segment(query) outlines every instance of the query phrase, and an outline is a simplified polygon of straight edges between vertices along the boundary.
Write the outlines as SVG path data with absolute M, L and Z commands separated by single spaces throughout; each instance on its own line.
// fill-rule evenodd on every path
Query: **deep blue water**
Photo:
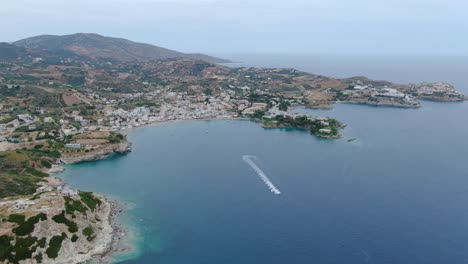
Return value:
M 196 264 L 303 263 L 409 263 L 413 264 L 468 263 L 468 103 L 445 103 L 425 102 L 422 109 L 403 109 L 339 104 L 331 111 L 296 109 L 338 118 L 348 125 L 341 140 L 329 140 L 319 139 L 303 131 L 282 129 L 266 130 L 251 121 L 200 121 L 176 123 L 139 129 L 130 134 L 129 138 L 134 144 L 133 152 L 128 155 L 94 163 L 71 166 L 63 176 L 73 187 L 104 193 L 134 204 L 134 208 L 124 217 L 138 232 L 137 246 L 139 250 L 133 258 L 122 263 Z M 242 159 L 242 155 L 256 155 L 258 164 L 283 194 L 274 195 L 249 166 Z M 350 138 L 357 138 L 352 142 L 346 142 Z

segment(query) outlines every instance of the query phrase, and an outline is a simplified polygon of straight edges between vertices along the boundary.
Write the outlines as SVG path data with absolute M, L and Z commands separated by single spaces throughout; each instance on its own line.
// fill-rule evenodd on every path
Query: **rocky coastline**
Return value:
M 131 250 L 131 246 L 127 240 L 125 239 L 129 236 L 128 231 L 125 227 L 119 224 L 117 220 L 120 214 L 127 210 L 127 207 L 121 202 L 116 200 L 112 200 L 106 197 L 102 196 L 110 206 L 110 212 L 108 216 L 107 220 L 112 230 L 108 233 L 110 238 L 107 243 L 104 249 L 99 253 L 89 257 L 86 261 L 82 262 L 75 262 L 78 263 L 98 263 L 103 264 L 112 263 L 112 254 L 117 253 L 127 252 Z
M 468 100 L 468 96 L 460 95 L 419 95 L 417 98 L 419 99 L 432 101 L 441 102 L 462 102 L 466 100 Z
M 406 108 L 420 108 L 421 106 L 421 104 L 411 105 L 403 103 L 386 101 L 384 102 L 361 101 L 356 100 L 353 100 L 349 101 L 339 101 L 339 103 L 352 104 L 356 104 L 372 106 L 381 107 L 387 107 Z
M 128 234 L 124 227 L 118 225 L 117 217 L 127 209 L 122 202 L 112 200 L 102 195 L 72 190 L 62 179 L 49 175 L 38 192 L 31 197 L 22 196 L 0 200 L 0 215 L 10 214 L 7 218 L 3 218 L 0 225 L 1 249 L 2 263 L 18 263 L 22 264 L 43 263 L 61 264 L 66 263 L 76 264 L 81 263 L 112 263 L 111 255 L 115 252 L 125 252 L 130 250 L 130 246 L 125 239 Z M 49 171 L 61 171 L 60 166 L 56 166 Z M 28 247 L 21 246 L 28 240 Z M 11 241 L 15 241 L 12 245 Z
M 131 143 L 126 141 L 124 142 L 110 145 L 98 150 L 72 155 L 64 155 L 60 158 L 60 162 L 64 164 L 76 164 L 85 162 L 89 162 L 107 159 L 109 157 L 114 154 L 123 154 L 127 153 L 131 151 Z
M 129 231 L 117 221 L 119 217 L 129 207 L 124 203 L 101 194 L 94 194 L 99 198 L 102 203 L 96 210 L 95 214 L 97 215 L 100 224 L 99 228 L 95 228 L 95 239 L 87 243 L 80 242 L 79 240 L 73 243 L 63 243 L 60 253 L 57 258 L 52 260 L 48 259 L 46 263 L 69 263 L 73 264 L 88 263 L 94 263 L 105 264 L 112 263 L 112 254 L 131 251 L 131 246 L 126 239 L 129 235 Z M 50 176 L 54 186 L 59 185 L 72 191 L 61 178 Z M 52 174 L 62 172 L 66 169 L 59 165 L 56 165 L 48 171 Z M 27 264 L 36 262 L 31 262 L 26 261 L 21 263 Z

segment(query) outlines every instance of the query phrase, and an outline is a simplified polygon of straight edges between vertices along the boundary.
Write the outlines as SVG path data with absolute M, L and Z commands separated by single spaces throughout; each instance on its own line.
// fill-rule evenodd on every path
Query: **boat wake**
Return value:
M 254 156 L 248 155 L 244 155 L 242 158 L 256 173 L 263 181 L 268 187 L 272 193 L 279 195 L 281 193 L 278 188 L 274 185 L 266 175 L 256 164 L 253 160 L 256 157 Z

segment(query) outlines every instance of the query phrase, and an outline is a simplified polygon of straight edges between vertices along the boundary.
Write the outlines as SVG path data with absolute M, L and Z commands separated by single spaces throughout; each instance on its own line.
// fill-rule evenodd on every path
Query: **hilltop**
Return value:
M 107 37 L 91 33 L 79 33 L 75 34 L 61 36 L 53 35 L 41 35 L 20 40 L 13 43 L 16 46 L 33 50 L 39 50 L 53 52 L 69 52 L 77 56 L 95 60 L 106 60 L 116 62 L 145 61 L 166 59 L 175 58 L 185 58 L 200 59 L 208 62 L 217 63 L 230 62 L 227 60 L 221 59 L 202 54 L 188 54 L 144 43 L 139 43 L 121 38 Z

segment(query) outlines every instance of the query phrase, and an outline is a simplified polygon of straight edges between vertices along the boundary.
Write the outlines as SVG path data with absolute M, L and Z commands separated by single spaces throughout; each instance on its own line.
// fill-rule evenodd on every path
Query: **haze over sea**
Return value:
M 134 148 L 130 154 L 102 161 L 71 166 L 62 175 L 72 187 L 102 193 L 135 205 L 121 218 L 136 234 L 135 245 L 137 250 L 129 255 L 116 256 L 116 262 L 131 263 L 191 264 L 334 263 L 358 263 L 465 264 L 468 260 L 468 103 L 441 103 L 424 101 L 421 109 L 407 109 L 338 104 L 331 110 L 296 109 L 296 111 L 334 117 L 347 124 L 343 140 L 322 140 L 300 130 L 282 129 L 264 129 L 252 122 L 230 120 L 181 122 L 137 129 L 128 136 Z M 250 66 L 291 67 L 314 73 L 339 77 L 360 75 L 402 83 L 422 81 L 446 81 L 454 84 L 461 91 L 468 95 L 468 57 L 383 57 L 349 56 L 246 56 L 224 56 Z M 281 195 L 273 194 L 251 167 L 241 158 L 245 155 L 255 156 L 255 162 L 280 191 Z

